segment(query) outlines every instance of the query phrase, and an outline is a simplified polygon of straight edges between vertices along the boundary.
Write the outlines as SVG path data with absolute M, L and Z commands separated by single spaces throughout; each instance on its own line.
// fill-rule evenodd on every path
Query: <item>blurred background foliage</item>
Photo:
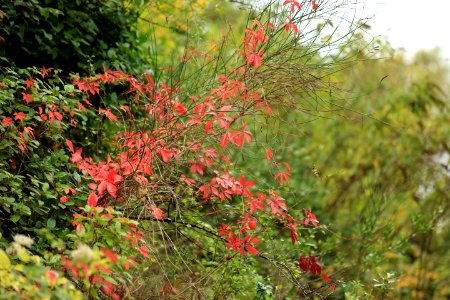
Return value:
M 450 177 L 450 157 L 449 70 L 437 51 L 417 53 L 414 58 L 406 58 L 401 52 L 391 48 L 387 41 L 369 39 L 366 26 L 346 37 L 346 42 L 333 53 L 305 52 L 303 59 L 295 60 L 297 70 L 305 69 L 305 83 L 309 76 L 320 79 L 320 85 L 294 95 L 299 100 L 293 105 L 272 106 L 278 121 L 271 123 L 268 131 L 258 133 L 252 158 L 241 162 L 239 169 L 252 175 L 254 181 L 272 183 L 274 171 L 262 163 L 264 152 L 255 149 L 283 149 L 275 153 L 276 160 L 292 162 L 292 180 L 280 189 L 287 196 L 289 207 L 298 208 L 297 217 L 302 216 L 301 207 L 312 208 L 323 224 L 315 233 L 307 232 L 299 238 L 303 249 L 293 249 L 284 241 L 264 241 L 286 258 L 302 253 L 320 255 L 323 263 L 333 270 L 330 275 L 338 282 L 338 290 L 328 298 L 365 299 L 448 299 L 450 292 L 447 281 L 450 276 L 448 243 L 450 236 L 448 216 Z M 21 67 L 42 66 L 62 69 L 63 73 L 75 72 L 86 74 L 108 67 L 136 73 L 147 71 L 156 77 L 164 76 L 185 81 L 186 86 L 196 92 L 215 78 L 201 79 L 191 75 L 196 73 L 215 74 L 226 64 L 215 63 L 233 51 L 239 43 L 248 15 L 246 6 L 235 1 L 174 0 L 142 1 L 101 0 L 79 1 L 32 0 L 28 1 L 3 1 L 0 5 L 0 65 Z M 169 280 L 179 291 L 194 285 L 203 292 L 194 289 L 191 296 L 207 295 L 219 299 L 235 294 L 262 299 L 282 298 L 287 284 L 275 269 L 263 269 L 253 257 L 218 263 L 215 242 L 185 227 L 179 243 L 195 241 L 196 246 L 181 254 L 174 248 L 158 258 L 158 264 L 150 264 L 142 276 L 146 282 L 135 293 L 143 298 L 158 290 L 169 296 L 173 291 L 163 283 Z M 263 88 L 273 88 L 279 81 L 260 81 Z M 194 69 L 189 73 L 185 67 L 187 60 L 193 61 Z M 329 66 L 338 63 L 339 72 L 327 71 Z M 154 252 L 164 252 L 155 241 Z M 262 117 L 255 120 L 262 124 L 267 121 Z M 282 90 L 277 95 L 284 104 Z
M 319 237 L 318 249 L 327 265 L 335 268 L 336 276 L 343 281 L 340 297 L 351 299 L 377 298 L 382 299 L 444 299 L 450 295 L 446 281 L 449 275 L 445 262 L 449 259 L 448 240 L 450 234 L 448 221 L 450 176 L 449 153 L 450 120 L 448 95 L 449 89 L 448 67 L 439 55 L 439 51 L 420 52 L 408 60 L 400 51 L 393 50 L 386 41 L 364 41 L 369 34 L 356 33 L 346 46 L 345 53 L 356 53 L 359 58 L 339 72 L 324 79 L 332 86 L 339 86 L 341 90 L 318 91 L 313 102 L 304 95 L 298 95 L 300 104 L 289 110 L 278 110 L 279 119 L 261 139 L 266 148 L 275 148 L 281 144 L 283 150 L 276 154 L 276 159 L 292 161 L 291 184 L 284 188 L 291 194 L 289 206 L 311 207 L 316 211 L 325 227 L 326 234 Z M 267 173 L 259 168 L 262 154 L 247 162 L 248 170 L 261 176 Z M 264 176 L 269 183 L 270 177 Z

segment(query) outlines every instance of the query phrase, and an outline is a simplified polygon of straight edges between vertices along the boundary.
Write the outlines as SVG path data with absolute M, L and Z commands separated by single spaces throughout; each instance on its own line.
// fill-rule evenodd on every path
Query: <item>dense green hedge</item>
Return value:
M 89 66 L 99 70 L 104 66 L 109 67 L 113 66 L 118 67 L 125 58 L 130 58 L 130 51 L 136 40 L 133 27 L 136 23 L 139 9 L 133 1 L 111 0 L 30 0 L 28 1 L 4 1 L 0 6 L 1 13 L 0 24 L 0 35 L 4 41 L 0 45 L 0 65 L 5 66 L 14 64 L 19 67 L 44 66 L 57 68 L 67 71 L 85 71 Z

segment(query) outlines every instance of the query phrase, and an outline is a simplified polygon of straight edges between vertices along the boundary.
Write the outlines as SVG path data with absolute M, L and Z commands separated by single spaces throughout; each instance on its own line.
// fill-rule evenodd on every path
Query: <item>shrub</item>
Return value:
M 124 67 L 123 63 L 132 64 L 130 52 L 135 46 L 136 38 L 133 27 L 137 20 L 139 8 L 133 1 L 111 0 L 68 1 L 46 0 L 31 0 L 29 1 L 3 1 L 0 7 L 0 35 L 2 39 L 0 51 L 0 57 L 3 65 L 15 65 L 19 67 L 43 66 L 61 69 L 65 72 L 85 72 L 91 63 L 94 70 L 100 69 L 104 66 Z

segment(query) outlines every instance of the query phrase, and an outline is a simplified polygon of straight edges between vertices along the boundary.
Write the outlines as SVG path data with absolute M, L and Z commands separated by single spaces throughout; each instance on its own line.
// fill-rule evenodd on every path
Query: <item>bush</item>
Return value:
M 127 68 L 132 64 L 130 54 L 135 46 L 136 40 L 133 27 L 136 24 L 139 10 L 133 1 L 111 0 L 68 1 L 52 0 L 31 0 L 29 1 L 3 1 L 0 7 L 0 36 L 2 40 L 0 51 L 0 57 L 3 61 L 2 65 L 15 65 L 22 68 L 34 66 L 43 66 L 61 69 L 65 72 L 85 72 L 91 65 L 94 70 L 100 70 L 105 66 L 124 67 L 123 63 L 127 61 Z

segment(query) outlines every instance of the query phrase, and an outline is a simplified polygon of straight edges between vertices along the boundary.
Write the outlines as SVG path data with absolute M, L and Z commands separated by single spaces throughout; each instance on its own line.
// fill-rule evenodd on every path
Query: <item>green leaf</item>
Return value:
M 81 178 L 78 172 L 75 171 L 73 174 L 74 175 L 74 179 L 79 183 L 81 182 Z
M 0 149 L 4 149 L 9 147 L 15 144 L 11 141 L 5 140 L 6 141 L 2 141 L 2 143 L 0 145 Z
M 68 84 L 64 86 L 64 90 L 67 92 L 73 92 L 75 88 L 74 87 L 72 84 Z
M 56 224 L 56 220 L 52 218 L 49 218 L 47 221 L 47 227 L 50 228 L 55 228 Z

